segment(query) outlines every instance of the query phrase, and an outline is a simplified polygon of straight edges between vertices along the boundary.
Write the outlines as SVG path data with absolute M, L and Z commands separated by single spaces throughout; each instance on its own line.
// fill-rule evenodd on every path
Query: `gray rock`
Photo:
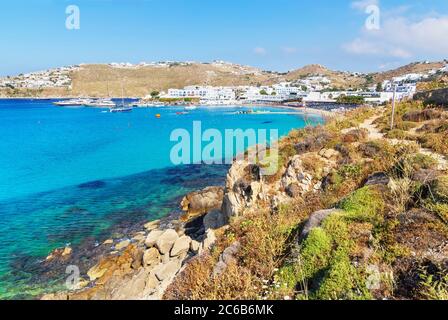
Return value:
M 292 198 L 296 198 L 300 196 L 301 196 L 302 190 L 298 183 L 292 183 L 285 190 L 287 195 Z
M 215 230 L 220 228 L 224 226 L 228 223 L 228 218 L 220 211 L 222 210 L 214 210 L 206 215 L 203 220 L 203 222 L 205 230 L 211 229 Z
M 176 231 L 172 229 L 168 229 L 159 237 L 156 243 L 156 247 L 158 248 L 161 254 L 169 254 L 175 243 L 179 237 Z
M 390 179 L 385 173 L 381 172 L 378 172 L 371 175 L 367 178 L 367 183 L 366 181 L 365 186 L 382 185 L 388 185 L 390 181 Z
M 240 244 L 239 242 L 235 242 L 229 247 L 225 249 L 221 255 L 217 264 L 215 265 L 213 273 L 216 277 L 217 276 L 221 274 L 225 271 L 229 264 L 236 261 L 235 256 L 237 252 L 238 252 L 240 248 Z
M 159 238 L 164 232 L 165 231 L 158 230 L 154 230 L 152 231 L 151 231 L 146 239 L 145 244 L 147 248 L 150 248 L 154 246 Z
M 312 214 L 311 215 L 306 223 L 301 233 L 300 237 L 301 239 L 305 239 L 313 228 L 319 227 L 325 219 L 329 217 L 329 216 L 338 212 L 340 211 L 336 209 L 330 209 L 328 210 L 324 210 L 318 211 Z
M 236 259 L 234 257 L 239 250 L 241 246 L 239 242 L 235 242 L 229 247 L 224 250 L 220 258 L 224 263 L 228 264 Z
M 172 247 L 170 256 L 172 257 L 176 257 L 181 256 L 189 252 L 191 241 L 192 241 L 190 237 L 188 236 L 183 236 L 179 238 L 178 238 L 174 244 L 173 249 Z

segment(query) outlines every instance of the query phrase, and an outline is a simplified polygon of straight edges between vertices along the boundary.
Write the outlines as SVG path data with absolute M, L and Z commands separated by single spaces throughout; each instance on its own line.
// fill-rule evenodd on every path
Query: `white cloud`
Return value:
M 257 55 L 266 55 L 267 51 L 265 48 L 261 47 L 258 47 L 254 48 L 253 52 Z
M 387 17 L 383 20 L 379 30 L 368 31 L 364 27 L 359 36 L 349 43 L 343 45 L 343 48 L 349 53 L 361 55 L 375 55 L 406 59 L 419 55 L 448 55 L 448 16 L 427 17 L 416 21 L 411 21 L 404 17 Z

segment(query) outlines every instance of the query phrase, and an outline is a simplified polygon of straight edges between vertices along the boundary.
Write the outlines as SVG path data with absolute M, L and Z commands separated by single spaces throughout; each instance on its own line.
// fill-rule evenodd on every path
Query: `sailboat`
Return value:
M 121 81 L 122 97 L 122 101 L 120 104 L 116 104 L 114 107 L 110 108 L 110 112 L 112 113 L 127 112 L 131 112 L 133 111 L 133 107 L 128 104 L 125 104 L 124 97 L 124 91 L 123 84 Z
M 115 102 L 114 102 L 109 98 L 102 98 L 100 99 L 96 99 L 85 105 L 87 107 L 95 107 L 104 108 L 102 107 L 108 108 L 112 108 L 116 106 Z M 109 84 L 107 81 L 107 96 L 110 97 Z

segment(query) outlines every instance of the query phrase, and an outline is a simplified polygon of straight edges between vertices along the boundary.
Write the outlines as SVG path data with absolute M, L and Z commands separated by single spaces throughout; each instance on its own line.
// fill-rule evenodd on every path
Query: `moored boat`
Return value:
M 110 112 L 113 113 L 128 112 L 132 112 L 133 110 L 134 109 L 130 106 L 118 106 L 116 107 L 110 108 Z
M 85 104 L 85 106 L 90 107 L 105 107 L 112 108 L 116 106 L 116 103 L 114 102 L 110 99 L 97 99 L 99 100 L 94 100 L 87 104 Z
M 91 99 L 70 99 L 68 100 L 63 100 L 52 103 L 57 106 L 68 107 L 80 107 L 93 102 L 92 101 Z

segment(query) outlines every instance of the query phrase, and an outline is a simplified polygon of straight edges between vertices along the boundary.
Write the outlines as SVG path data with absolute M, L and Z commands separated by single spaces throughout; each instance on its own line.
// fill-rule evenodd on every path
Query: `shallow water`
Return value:
M 291 129 L 303 127 L 306 122 L 301 115 L 273 114 L 258 114 L 236 115 L 237 107 L 219 108 L 202 108 L 184 115 L 177 115 L 183 108 L 138 109 L 131 113 L 111 114 L 99 109 L 70 109 L 54 107 L 50 101 L 0 100 L 0 194 L 0 297 L 6 298 L 27 290 L 34 293 L 39 290 L 32 287 L 33 275 L 30 266 L 56 248 L 67 244 L 76 245 L 88 237 L 103 241 L 116 226 L 160 218 L 177 209 L 178 201 L 185 193 L 210 185 L 223 184 L 227 166 L 208 166 L 204 165 L 172 166 L 169 153 L 175 143 L 170 141 L 170 134 L 175 129 L 183 128 L 191 132 L 193 121 L 202 121 L 203 130 L 213 127 L 223 133 L 225 129 L 278 129 L 280 136 L 287 134 Z M 317 123 L 322 120 L 316 116 L 306 120 Z M 161 119 L 156 119 L 155 114 L 161 114 Z M 258 108 L 262 110 L 276 110 L 269 108 Z

